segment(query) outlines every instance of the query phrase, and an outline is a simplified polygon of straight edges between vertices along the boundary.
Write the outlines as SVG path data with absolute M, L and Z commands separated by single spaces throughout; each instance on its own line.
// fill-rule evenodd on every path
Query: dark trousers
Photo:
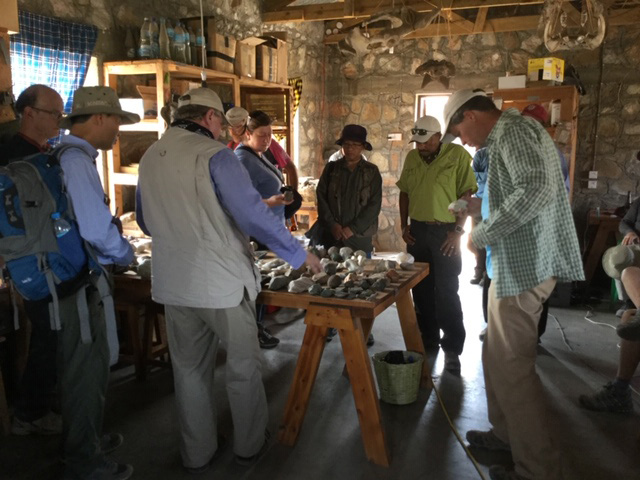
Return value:
M 538 325 L 538 339 L 542 336 L 546 330 L 548 316 L 549 304 L 549 298 L 542 304 L 542 311 L 540 319 Z M 489 288 L 491 284 L 491 279 L 487 275 L 485 270 L 483 286 L 482 304 L 483 312 L 485 323 L 487 322 L 487 318 L 488 296 Z
M 418 323 L 422 334 L 423 340 L 427 346 L 433 346 L 439 343 L 444 351 L 458 354 L 462 352 L 466 334 L 463 323 L 463 317 L 460 300 L 458 293 L 459 281 L 458 277 L 461 271 L 462 263 L 460 254 L 451 257 L 443 255 L 440 251 L 440 247 L 445 240 L 448 232 L 453 230 L 454 224 L 433 225 L 412 220 L 410 228 L 411 233 L 415 240 L 414 245 L 408 246 L 406 251 L 415 257 L 416 262 L 427 262 L 431 265 L 429 275 L 418 284 L 412 290 Z M 444 335 L 440 339 L 440 330 Z
M 57 332 L 51 328 L 47 301 L 25 301 L 24 304 L 26 313 L 31 323 L 31 333 L 27 363 L 19 384 L 18 393 L 15 403 L 15 415 L 21 420 L 30 422 L 38 419 L 48 413 L 54 400 L 54 392 L 57 381 L 56 365 L 57 337 Z

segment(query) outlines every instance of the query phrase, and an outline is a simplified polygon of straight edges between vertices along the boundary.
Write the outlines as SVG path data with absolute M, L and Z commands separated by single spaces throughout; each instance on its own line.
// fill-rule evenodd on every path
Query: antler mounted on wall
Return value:
M 580 13 L 568 2 L 560 0 L 547 0 L 544 7 L 540 21 L 540 27 L 543 33 L 543 37 L 546 48 L 551 52 L 562 50 L 585 49 L 595 49 L 603 42 L 606 31 L 606 21 L 604 15 L 604 6 L 597 0 L 582 0 L 582 7 Z M 569 12 L 573 12 L 577 25 L 569 26 Z

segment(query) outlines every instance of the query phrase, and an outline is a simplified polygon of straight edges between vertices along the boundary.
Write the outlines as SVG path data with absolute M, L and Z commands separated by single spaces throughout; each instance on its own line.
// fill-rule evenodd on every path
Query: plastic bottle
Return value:
M 196 40 L 196 36 L 194 30 L 193 30 L 190 25 L 187 29 L 187 30 L 189 37 L 190 55 L 190 59 L 191 59 L 189 63 L 196 65 L 197 63 Z
M 68 221 L 61 217 L 59 212 L 55 212 L 50 216 L 53 220 L 54 232 L 57 238 L 63 237 L 65 235 L 71 230 L 71 226 Z
M 178 22 L 175 31 L 175 35 L 174 50 L 173 55 L 176 62 L 186 63 L 186 45 L 185 38 L 186 36 L 184 30 Z
M 136 55 L 136 48 L 135 43 L 131 29 L 127 27 L 126 29 L 125 46 L 126 55 L 127 59 L 131 60 L 135 59 Z
M 166 22 L 164 18 L 159 18 L 159 45 L 160 57 L 161 59 L 170 60 L 171 58 L 170 43 L 168 33 L 167 34 Z
M 152 52 L 151 45 L 150 28 L 151 22 L 146 16 L 140 30 L 140 41 L 138 54 L 139 58 L 146 59 L 152 58 L 151 57 Z
M 186 27 L 185 25 L 181 24 L 181 26 L 183 30 L 183 35 L 185 46 L 185 59 L 187 64 L 191 64 L 192 62 L 191 49 L 191 40 L 189 32 Z
M 201 29 L 199 28 L 197 29 L 196 38 L 196 61 L 193 63 L 196 65 L 202 65 L 203 63 L 202 52 L 202 48 L 204 44 L 205 39 Z
M 150 33 L 151 58 L 159 58 L 160 49 L 159 48 L 159 27 L 156 19 L 152 16 L 149 29 Z
M 170 51 L 173 56 L 173 46 L 175 39 L 175 31 L 172 20 L 168 19 L 167 18 L 166 23 L 167 34 L 169 38 L 170 50 Z M 178 23 L 177 21 L 176 24 Z

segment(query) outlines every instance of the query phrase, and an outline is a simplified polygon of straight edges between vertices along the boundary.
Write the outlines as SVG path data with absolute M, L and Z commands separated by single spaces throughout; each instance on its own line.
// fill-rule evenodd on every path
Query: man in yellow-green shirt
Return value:
M 454 374 L 460 374 L 459 356 L 462 352 L 466 333 L 464 328 L 461 306 L 458 291 L 461 268 L 460 238 L 464 232 L 463 227 L 464 219 L 457 219 L 448 209 L 450 204 L 463 197 L 469 196 L 478 189 L 471 166 L 471 156 L 462 146 L 441 143 L 440 123 L 433 116 L 422 116 L 415 124 L 410 142 L 415 142 L 416 148 L 407 155 L 400 178 L 397 185 L 400 190 L 400 215 L 403 239 L 407 244 L 407 252 L 413 255 L 416 261 L 430 263 L 430 274 L 413 289 L 413 295 L 417 317 L 426 349 L 442 347 L 445 354 L 445 369 Z

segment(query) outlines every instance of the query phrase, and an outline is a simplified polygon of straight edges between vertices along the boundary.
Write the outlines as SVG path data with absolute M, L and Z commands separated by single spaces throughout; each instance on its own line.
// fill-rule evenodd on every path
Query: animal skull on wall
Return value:
M 563 9 L 563 0 L 546 0 L 540 21 L 540 26 L 546 48 L 551 52 L 562 50 L 583 49 L 595 49 L 603 42 L 606 31 L 606 23 L 603 5 L 597 0 L 582 0 L 582 10 L 580 14 L 580 26 L 568 27 L 568 15 Z

